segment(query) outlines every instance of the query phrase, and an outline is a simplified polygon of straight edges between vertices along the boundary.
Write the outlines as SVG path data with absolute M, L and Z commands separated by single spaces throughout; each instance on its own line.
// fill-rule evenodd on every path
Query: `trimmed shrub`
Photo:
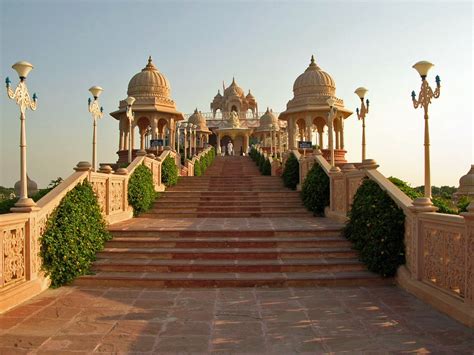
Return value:
M 55 180 L 51 180 L 51 181 L 47 188 L 43 189 L 40 189 L 37 193 L 30 197 L 36 202 L 39 200 L 53 189 L 60 184 L 63 180 L 60 176 Z M 16 198 L 0 201 L 0 214 L 3 214 L 10 213 L 10 209 L 15 205 L 19 198 L 17 196 Z
M 459 213 L 463 212 L 467 212 L 467 208 L 469 205 L 471 201 L 467 196 L 462 196 L 459 200 L 457 204 L 457 206 Z
M 201 162 L 198 160 L 196 160 L 194 166 L 194 176 L 200 176 L 202 175 L 201 166 Z
M 385 277 L 390 277 L 395 275 L 398 267 L 405 263 L 404 228 L 405 217 L 403 212 L 388 195 L 373 181 L 366 179 L 359 188 L 354 197 L 352 208 L 349 214 L 349 220 L 344 230 L 345 237 L 353 243 L 355 249 L 359 251 L 360 260 L 366 264 L 368 269 Z
M 179 176 L 178 169 L 175 163 L 175 159 L 168 155 L 163 162 L 162 165 L 161 177 L 162 181 L 167 187 L 172 186 L 177 184 Z
M 330 185 L 329 178 L 325 172 L 319 164 L 315 163 L 310 170 L 307 175 L 302 187 L 302 197 L 303 203 L 308 210 L 312 211 L 314 215 L 323 216 L 325 207 L 330 205 Z
M 419 197 L 423 197 L 423 193 L 420 192 L 416 189 L 410 186 L 404 181 L 400 179 L 393 177 L 389 177 L 389 180 L 395 185 L 410 198 L 413 200 Z M 438 208 L 438 213 L 452 214 L 456 214 L 459 212 L 452 208 L 448 205 L 449 201 L 441 197 L 432 197 L 432 204 Z
M 299 163 L 296 157 L 293 153 L 290 153 L 290 155 L 287 160 L 282 174 L 283 181 L 285 186 L 294 190 L 295 190 L 297 185 L 299 182 Z
M 102 215 L 97 199 L 90 184 L 84 181 L 66 194 L 58 206 L 49 217 L 44 234 L 40 240 L 41 245 L 40 252 L 43 262 L 43 269 L 50 278 L 52 287 L 58 287 L 69 283 L 79 276 L 89 273 L 91 264 L 95 259 L 96 253 L 102 249 L 105 242 L 111 238 Z
M 143 165 L 139 165 L 134 171 L 130 177 L 128 185 L 128 199 L 129 203 L 133 208 L 134 216 L 138 216 L 140 213 L 148 211 L 151 208 L 156 197 L 156 194 L 154 189 L 153 178 L 152 172 L 147 167 Z
M 264 162 L 262 170 L 262 174 L 270 176 L 271 174 L 271 164 L 269 160 L 270 159 L 265 159 Z

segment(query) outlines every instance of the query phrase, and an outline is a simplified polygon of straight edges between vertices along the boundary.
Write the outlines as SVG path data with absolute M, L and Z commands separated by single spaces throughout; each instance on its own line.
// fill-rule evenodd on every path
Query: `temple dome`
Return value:
M 127 94 L 136 98 L 141 97 L 162 97 L 170 99 L 170 84 L 167 78 L 161 73 L 158 70 L 152 62 L 151 55 L 146 66 L 142 71 L 133 76 L 129 83 L 128 87 Z
M 193 114 L 188 118 L 188 122 L 198 126 L 198 130 L 203 131 L 208 131 L 207 125 L 206 124 L 206 120 L 204 116 L 202 115 L 201 111 L 198 111 L 197 108 L 196 108 Z
M 224 90 L 224 96 L 228 97 L 231 96 L 244 97 L 245 95 L 243 89 L 238 86 L 235 81 L 235 78 L 233 78 L 231 85 Z
M 324 71 L 316 64 L 314 60 L 314 56 L 311 57 L 311 62 L 305 72 L 300 75 L 295 81 L 293 86 L 293 90 L 295 98 L 301 95 L 307 96 L 316 95 L 326 95 L 331 96 L 335 95 L 335 91 L 336 87 L 335 83 L 333 79 L 329 74 Z
M 471 165 L 471 167 L 467 174 L 461 177 L 459 181 L 459 187 L 454 195 L 457 198 L 464 196 L 474 197 L 474 165 Z
M 38 191 L 38 186 L 36 182 L 30 179 L 28 175 L 27 176 L 27 193 L 29 197 L 31 197 L 36 194 L 39 190 Z M 22 180 L 18 181 L 14 184 L 14 188 L 16 196 L 20 196 L 21 186 L 21 181 Z
M 277 117 L 273 112 L 273 111 L 268 108 L 267 108 L 266 112 L 260 118 L 260 124 L 257 130 L 258 131 L 268 131 L 272 130 L 272 125 L 276 125 L 276 130 L 279 130 L 279 121 Z

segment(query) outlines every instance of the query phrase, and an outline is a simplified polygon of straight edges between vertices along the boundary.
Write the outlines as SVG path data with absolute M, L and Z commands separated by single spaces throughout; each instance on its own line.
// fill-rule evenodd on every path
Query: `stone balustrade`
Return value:
M 436 209 L 421 199 L 413 201 L 377 170 L 378 166 L 372 159 L 356 164 L 345 164 L 340 171 L 330 172 L 330 165 L 322 155 L 317 153 L 306 157 L 294 152 L 300 164 L 300 185 L 302 185 L 307 174 L 316 161 L 330 178 L 330 203 L 325 212 L 326 216 L 342 221 L 346 221 L 351 208 L 354 196 L 365 177 L 372 180 L 384 190 L 403 211 L 405 215 L 405 232 L 406 264 L 400 267 L 397 273 L 398 284 L 423 300 L 467 325 L 474 326 L 474 202 L 469 206 L 468 211 L 460 216 L 435 213 Z
M 143 164 L 149 168 L 153 175 L 153 182 L 156 191 L 163 191 L 165 187 L 161 180 L 161 169 L 162 161 L 169 155 L 180 165 L 180 157 L 173 150 L 164 150 L 157 159 L 152 155 L 136 157 L 127 168 L 121 168 L 114 172 L 110 166 L 104 164 L 98 172 L 92 172 L 90 163 L 81 162 L 74 168 L 75 172 L 37 202 L 37 210 L 27 213 L 11 213 L 0 215 L 0 313 L 38 294 L 49 286 L 49 281 L 41 271 L 40 244 L 40 239 L 45 230 L 48 218 L 66 194 L 78 184 L 86 180 L 90 182 L 97 197 L 99 205 L 106 221 L 111 224 L 133 218 L 133 209 L 128 203 L 128 180 L 138 165 Z

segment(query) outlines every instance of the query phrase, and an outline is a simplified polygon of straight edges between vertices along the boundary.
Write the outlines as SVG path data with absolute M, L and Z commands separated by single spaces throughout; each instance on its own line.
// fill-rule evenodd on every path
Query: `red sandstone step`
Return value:
M 106 247 L 111 248 L 130 248 L 145 247 L 158 248 L 162 247 L 167 248 L 258 248 L 270 247 L 272 248 L 299 247 L 330 247 L 339 246 L 350 247 L 351 243 L 345 239 L 340 237 L 316 237 L 296 238 L 260 237 L 234 238 L 192 237 L 183 237 L 179 238 L 167 237 L 158 237 L 114 237 L 114 239 L 106 243 Z
M 127 248 L 106 248 L 101 252 L 97 253 L 99 258 L 139 258 L 162 259 L 293 259 L 316 258 L 353 258 L 357 257 L 357 253 L 349 248 L 345 247 L 337 247 L 325 248 L 321 247 L 319 248 Z
M 393 283 L 393 279 L 383 279 L 372 273 L 365 271 L 351 271 L 353 272 L 289 273 L 131 273 L 109 272 L 100 272 L 94 275 L 88 275 L 78 278 L 73 284 L 77 286 L 94 286 L 109 287 L 113 286 L 122 287 L 245 287 L 266 286 L 273 287 L 296 286 L 350 286 L 384 285 Z
M 233 206 L 238 206 L 245 211 L 247 208 L 258 207 L 273 207 L 277 203 L 278 206 L 285 207 L 302 207 L 302 204 L 300 200 L 291 201 L 285 200 L 276 202 L 272 201 L 237 201 L 233 200 L 229 201 L 216 201 L 186 200 L 188 201 L 176 200 L 172 201 L 169 199 L 159 199 L 152 205 L 156 208 L 161 208 L 162 206 L 166 206 L 171 205 L 175 208 L 191 207 L 214 207 Z
M 279 207 L 259 206 L 251 206 L 244 208 L 240 206 L 221 205 L 220 207 L 201 205 L 196 206 L 182 207 L 170 205 L 164 205 L 152 208 L 146 214 L 196 214 L 211 213 L 214 215 L 215 213 L 236 214 L 244 214 L 255 213 L 270 214 L 274 213 L 281 214 L 292 214 L 290 215 L 304 214 L 308 213 L 307 209 L 300 205 L 298 206 L 283 206 Z
M 125 230 L 109 228 L 114 237 L 169 237 L 191 238 L 195 237 L 204 238 L 214 238 L 218 239 L 225 238 L 262 238 L 266 237 L 291 238 L 300 238 L 325 237 L 329 238 L 334 237 L 340 237 L 341 226 L 335 225 L 333 227 L 327 226 L 323 228 L 311 230 L 254 230 L 250 231 L 246 230 L 169 230 L 162 229 L 158 230 L 147 230 L 130 228 Z
M 270 217 L 302 217 L 304 216 L 309 217 L 313 215 L 307 211 L 295 213 L 289 212 L 247 212 L 243 211 L 233 212 L 204 212 L 176 213 L 166 213 L 162 211 L 158 213 L 145 213 L 140 216 L 143 218 L 247 218 Z
M 214 272 L 222 273 L 229 272 L 315 272 L 331 271 L 333 272 L 350 271 L 359 271 L 366 270 L 365 266 L 356 259 L 325 259 L 303 260 L 299 259 L 293 260 L 192 260 L 180 259 L 164 260 L 130 259 L 125 260 L 117 259 L 99 259 L 94 264 L 93 271 L 98 272 L 102 271 L 119 272 Z

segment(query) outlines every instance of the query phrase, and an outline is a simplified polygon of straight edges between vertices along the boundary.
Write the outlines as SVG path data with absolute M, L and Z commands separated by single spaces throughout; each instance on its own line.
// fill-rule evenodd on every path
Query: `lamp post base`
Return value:
M 22 198 L 24 199 L 19 199 L 15 204 L 10 210 L 12 212 L 30 212 L 34 211 L 39 210 L 39 207 L 37 207 L 35 202 L 30 198 Z

